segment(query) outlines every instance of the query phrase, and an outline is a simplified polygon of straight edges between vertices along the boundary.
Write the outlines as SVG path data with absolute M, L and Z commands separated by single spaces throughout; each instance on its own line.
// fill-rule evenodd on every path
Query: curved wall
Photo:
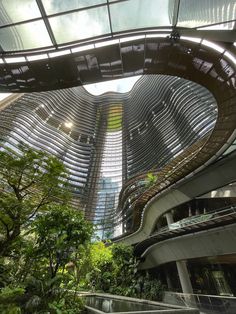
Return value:
M 151 75 L 147 76 L 143 76 L 136 84 L 131 92 L 124 108 L 124 114 L 125 126 L 128 132 L 127 145 L 127 154 L 128 178 L 132 177 L 150 169 L 160 169 L 169 161 L 176 156 L 187 147 L 206 135 L 213 128 L 217 115 L 217 108 L 216 101 L 206 88 L 190 81 L 175 77 L 160 75 Z
M 117 234 L 122 232 L 120 223 L 123 219 L 116 210 L 118 203 L 119 193 L 127 179 L 145 171 L 160 168 L 192 144 L 210 132 L 214 125 L 217 115 L 216 101 L 210 92 L 198 84 L 176 77 L 160 75 L 142 76 L 130 92 L 125 94 L 109 93 L 96 97 L 90 94 L 80 87 L 63 90 L 25 94 L 0 113 L 0 132 L 2 141 L 14 146 L 22 140 L 37 148 L 41 148 L 59 157 L 64 163 L 69 171 L 71 188 L 74 196 L 73 200 L 75 205 L 85 210 L 86 217 L 93 221 L 102 229 L 106 229 Z

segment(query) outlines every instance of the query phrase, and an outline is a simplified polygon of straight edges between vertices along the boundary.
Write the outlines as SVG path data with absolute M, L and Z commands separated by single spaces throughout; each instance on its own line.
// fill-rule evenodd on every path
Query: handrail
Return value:
M 219 313 L 235 313 L 236 299 L 236 297 L 230 296 L 226 296 L 198 294 L 181 293 L 177 292 L 165 291 L 164 294 L 164 301 L 170 303 L 174 305 L 178 305 L 193 306 L 197 307 L 201 311 L 214 314 Z
M 208 212 L 204 214 L 201 214 L 184 218 L 180 220 L 170 224 L 169 226 L 166 226 L 153 233 L 152 235 L 157 234 L 171 230 L 179 229 L 190 225 L 199 224 L 199 223 L 208 221 L 219 217 L 219 215 L 225 217 L 224 216 L 226 215 L 220 215 L 227 212 L 229 213 L 232 212 L 236 212 L 236 206 L 232 206 L 230 207 L 226 207 L 211 211 Z M 204 218 L 204 217 L 208 219 L 206 219 L 201 221 L 197 221 L 198 218 Z M 179 222 L 180 226 L 178 227 L 172 226 L 172 225 L 178 224 Z M 186 220 L 182 226 L 181 224 L 183 223 L 183 220 Z M 214 217 L 214 215 L 218 215 L 217 217 Z M 171 226 L 174 228 L 170 228 Z
M 134 253 L 138 256 L 142 255 L 145 250 L 152 245 L 157 243 L 171 238 L 180 236 L 194 232 L 216 227 L 222 224 L 227 222 L 228 224 L 233 223 L 236 219 L 236 205 L 232 208 L 225 209 L 219 212 L 215 212 L 216 217 L 212 216 L 213 214 L 208 214 L 209 219 L 202 221 L 187 224 L 178 228 L 172 229 L 168 229 L 168 228 L 152 234 L 146 239 L 135 246 Z

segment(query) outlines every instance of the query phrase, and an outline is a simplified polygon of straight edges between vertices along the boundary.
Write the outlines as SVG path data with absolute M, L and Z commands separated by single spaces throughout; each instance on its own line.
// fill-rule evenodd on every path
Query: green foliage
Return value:
M 54 301 L 51 303 L 49 303 L 49 309 L 53 311 L 53 313 L 58 314 L 77 314 L 83 310 L 84 308 L 84 304 L 82 300 L 75 295 L 67 294 L 67 295 L 59 300 Z
M 150 278 L 149 274 L 145 274 L 138 272 L 138 260 L 133 256 L 133 247 L 122 244 L 117 244 L 107 245 L 102 242 L 98 242 L 91 245 L 88 253 L 82 264 L 80 266 L 80 285 L 82 282 L 82 287 L 87 289 L 133 297 L 140 297 L 155 300 L 160 300 L 163 288 L 159 280 Z M 82 275 L 86 273 L 85 279 Z
M 35 314 L 39 313 L 66 314 L 82 313 L 83 309 L 83 304 L 77 295 L 77 289 L 81 288 L 131 296 L 137 296 L 155 299 L 160 295 L 162 288 L 159 282 L 141 274 L 137 270 L 138 262 L 134 256 L 132 247 L 121 244 L 113 244 L 100 242 L 91 243 L 93 228 L 92 224 L 86 221 L 82 213 L 68 206 L 69 194 L 65 192 L 67 176 L 63 164 L 55 158 L 40 151 L 36 151 L 24 145 L 19 145 L 19 155 L 8 149 L 0 151 L 0 313 L 13 314 Z
M 81 212 L 73 209 L 68 206 L 69 195 L 66 191 L 67 174 L 62 163 L 54 157 L 48 155 L 41 151 L 36 151 L 21 143 L 18 154 L 8 149 L 0 150 L 0 313 L 12 314 L 61 313 L 70 314 L 79 313 L 83 306 L 76 294 L 72 295 L 68 290 L 75 287 L 77 278 L 73 272 L 67 271 L 67 264 L 72 263 L 75 268 L 78 260 L 86 250 L 86 246 L 93 234 L 93 226 L 85 220 Z
M 160 300 L 162 297 L 163 290 L 164 290 L 162 285 L 160 281 L 155 278 L 151 278 L 148 273 L 146 275 L 141 282 L 141 288 L 140 286 L 141 292 L 140 290 L 141 295 L 145 296 L 146 299 L 153 300 Z
M 72 296 L 68 291 L 76 286 L 76 275 L 67 270 L 67 263 L 72 263 L 75 269 L 80 250 L 85 252 L 87 242 L 90 242 L 93 231 L 92 223 L 86 222 L 81 212 L 75 210 L 65 205 L 51 205 L 45 213 L 38 215 L 32 223 L 33 236 L 28 239 L 28 245 L 21 250 L 21 258 L 16 271 L 11 282 L 17 284 L 21 283 L 24 288 L 20 289 L 17 288 L 9 290 L 9 285 L 5 288 L 1 288 L 0 299 L 9 301 L 8 307 L 12 310 L 15 307 L 20 309 L 23 313 L 46 313 L 50 308 L 50 313 L 79 313 L 79 309 L 83 307 L 80 300 L 76 295 Z M 20 296 L 18 292 L 22 292 Z M 17 299 L 14 295 L 17 294 Z M 4 306 L 6 309 L 7 303 Z
M 116 132 L 121 130 L 122 124 L 122 107 L 118 104 L 116 105 L 112 105 L 114 106 L 110 108 L 109 111 L 107 123 L 107 128 L 108 132 Z
M 146 179 L 145 178 L 146 183 L 146 187 L 150 187 L 156 183 L 157 181 L 157 176 L 152 173 L 148 173 Z
M 66 179 L 67 175 L 64 166 L 58 159 L 43 152 L 34 150 L 25 145 L 21 144 L 19 147 L 20 154 L 18 155 L 11 150 L 6 148 L 0 152 L 0 256 L 6 256 L 14 249 L 20 245 L 19 241 L 22 230 L 22 227 L 27 227 L 31 221 L 39 211 L 45 210 L 49 203 L 55 203 L 59 198 L 67 200 L 67 194 L 65 191 Z
M 54 205 L 49 208 L 48 212 L 38 217 L 37 218 L 34 223 L 34 230 L 36 237 L 37 246 L 35 249 L 35 256 L 38 262 L 42 265 L 46 262 L 46 267 L 49 269 L 50 277 L 54 278 L 62 266 L 64 268 L 67 263 L 76 258 L 76 253 L 80 248 L 80 246 L 84 245 L 90 240 L 93 233 L 93 225 L 85 220 L 83 214 L 79 211 L 77 211 L 65 205 Z
M 0 312 L 4 314 L 16 314 L 21 313 L 21 309 L 20 308 L 17 304 L 20 297 L 24 294 L 25 290 L 21 287 L 15 287 L 7 286 L 9 287 L 2 288 L 0 291 Z

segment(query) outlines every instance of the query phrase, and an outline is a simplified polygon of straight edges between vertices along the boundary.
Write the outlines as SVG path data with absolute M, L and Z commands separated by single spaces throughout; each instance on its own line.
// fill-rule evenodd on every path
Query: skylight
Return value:
M 0 43 L 2 50 L 9 53 L 28 50 L 57 49 L 64 45 L 73 45 L 77 42 L 89 42 L 94 39 L 102 39 L 113 38 L 115 34 L 146 30 L 155 28 L 159 30 L 168 28 L 168 30 L 175 26 L 180 27 L 195 28 L 207 30 L 217 29 L 228 30 L 233 29 L 235 24 L 235 5 L 234 1 L 230 0 L 209 1 L 205 0 L 180 0 L 175 3 L 180 3 L 176 12 L 174 2 L 176 1 L 170 0 L 109 0 L 72 0 L 68 1 L 64 0 L 40 0 L 42 1 L 29 0 L 21 1 L 21 5 L 18 5 L 19 0 L 1 1 L 0 20 Z
M 0 93 L 0 101 L 4 100 L 6 98 L 12 94 L 13 93 Z
M 84 85 L 83 87 L 91 94 L 95 96 L 101 95 L 108 92 L 125 93 L 130 91 L 141 76 L 135 76 L 133 77 L 125 78 L 113 80 L 92 84 Z

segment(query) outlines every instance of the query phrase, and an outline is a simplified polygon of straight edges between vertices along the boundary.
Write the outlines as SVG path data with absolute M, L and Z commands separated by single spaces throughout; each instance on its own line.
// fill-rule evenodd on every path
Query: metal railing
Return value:
M 189 294 L 173 292 L 166 291 L 164 294 L 164 298 L 163 301 L 171 304 L 184 306 L 191 307 L 198 307 L 201 314 L 217 314 L 221 313 L 228 314 L 236 314 L 236 297 L 224 296 L 207 295 L 195 294 Z
M 137 256 L 141 256 L 146 249 L 152 245 L 165 240 L 188 234 L 195 232 L 213 228 L 218 227 L 222 225 L 231 224 L 236 221 L 236 207 L 234 207 L 219 209 L 204 215 L 200 215 L 193 217 L 187 221 L 179 221 L 179 227 L 176 222 L 172 225 L 176 226 L 171 230 L 168 226 L 163 228 L 157 232 L 153 234 L 143 241 L 139 243 L 135 246 L 134 252 Z
M 198 225 L 202 223 L 206 222 L 210 220 L 212 221 L 216 220 L 216 222 L 220 216 L 221 218 L 228 217 L 232 217 L 232 213 L 236 218 L 236 206 L 227 207 L 229 206 L 222 208 L 216 210 L 210 211 L 206 213 L 193 216 L 185 218 L 176 222 L 172 223 L 168 226 L 163 227 L 157 231 L 152 234 L 158 234 L 169 231 L 183 228 L 189 226 L 194 225 Z

